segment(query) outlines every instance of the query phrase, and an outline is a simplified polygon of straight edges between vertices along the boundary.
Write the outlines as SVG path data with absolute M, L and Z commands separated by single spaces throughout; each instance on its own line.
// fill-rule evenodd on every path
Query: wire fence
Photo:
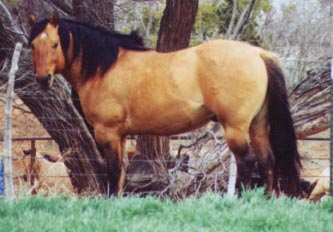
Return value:
M 310 180 L 312 180 L 323 177 L 320 175 L 322 170 L 329 166 L 329 157 L 312 157 L 302 157 L 303 166 L 306 162 L 311 164 L 305 166 L 307 172 L 301 177 Z M 215 183 L 213 190 L 218 191 L 222 189 L 217 187 L 222 182 L 225 190 L 228 183 L 229 167 L 227 163 L 221 162 L 221 166 L 225 166 L 219 171 L 212 174 L 206 173 L 201 173 L 202 179 L 213 178 Z M 51 137 L 22 137 L 12 139 L 20 143 L 24 143 L 23 148 L 33 150 L 37 143 L 43 143 L 52 141 Z M 330 138 L 316 137 L 318 138 L 307 138 L 302 141 L 319 144 L 317 143 L 321 143 L 320 146 L 326 146 L 325 151 L 328 151 Z M 176 148 L 180 145 L 189 143 L 185 141 L 194 141 L 188 136 L 173 136 L 171 139 L 171 144 L 176 144 Z M 50 182 L 56 178 L 61 179 L 70 178 L 67 174 L 60 173 L 58 174 L 44 174 L 43 179 L 49 179 Z M 14 170 L 13 173 L 7 173 L 7 175 L 12 175 L 16 182 L 22 182 L 22 178 L 28 173 L 23 173 L 18 170 Z M 126 175 L 128 179 L 134 178 L 147 179 L 152 177 L 149 175 L 138 173 L 134 173 Z M 134 163 L 138 163 L 146 165 L 150 165 L 156 162 L 156 160 L 136 159 L 132 165 L 137 165 Z M 197 176 L 199 172 L 196 167 L 192 167 L 187 165 L 187 169 L 193 171 L 187 171 L 188 175 L 193 177 Z M 108 174 L 92 173 L 71 173 L 71 175 L 80 176 L 86 176 L 90 175 L 97 176 L 107 175 Z M 162 175 L 153 178 L 160 178 L 160 181 L 167 181 L 170 177 L 170 173 Z M 152 194 L 161 193 L 161 191 L 150 190 L 148 191 L 140 191 L 140 194 Z M 23 156 L 20 157 L 12 158 L 14 163 L 23 162 Z M 45 162 L 45 158 L 40 156 L 35 158 L 34 162 Z M 167 165 L 175 161 L 169 160 L 159 160 L 158 161 Z M 130 143 L 135 143 L 135 137 L 130 137 Z M 78 160 L 81 158 L 69 158 L 72 160 Z M 98 159 L 88 159 L 88 161 L 95 161 Z M 207 148 L 208 153 L 212 151 L 212 149 Z M 134 193 L 128 192 L 124 194 L 130 195 Z M 24 188 L 29 189 L 29 185 Z M 17 189 L 17 191 L 22 191 L 22 189 Z M 31 170 L 28 174 L 32 175 Z M 223 139 L 223 137 L 219 137 L 219 139 Z M 52 165 L 52 163 L 48 163 L 48 165 Z M 53 187 L 50 185 L 49 189 Z M 316 174 L 310 174 L 314 172 Z

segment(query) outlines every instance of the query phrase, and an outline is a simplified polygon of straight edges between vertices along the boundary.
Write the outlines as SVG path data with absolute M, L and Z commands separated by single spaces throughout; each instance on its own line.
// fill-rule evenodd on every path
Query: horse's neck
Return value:
M 66 80 L 70 83 L 73 88 L 78 92 L 84 83 L 85 81 L 81 71 L 81 58 L 79 57 L 74 60 L 69 67 L 66 68 L 62 73 L 62 74 Z

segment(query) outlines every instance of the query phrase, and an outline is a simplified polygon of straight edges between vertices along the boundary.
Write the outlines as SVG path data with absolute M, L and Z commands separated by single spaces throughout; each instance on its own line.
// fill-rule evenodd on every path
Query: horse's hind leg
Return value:
M 269 197 L 272 193 L 273 189 L 274 182 L 273 184 L 274 178 L 274 167 L 275 159 L 270 145 L 269 138 L 269 126 L 267 121 L 265 111 L 261 111 L 256 117 L 253 121 L 250 128 L 250 134 L 251 144 L 254 152 L 256 156 L 258 166 L 258 170 L 261 178 L 266 187 L 266 193 Z
M 251 187 L 251 178 L 254 167 L 255 161 L 255 157 L 251 151 L 249 142 L 249 138 L 248 127 L 242 128 L 238 126 L 225 125 L 225 137 L 229 148 L 234 155 L 236 160 L 237 166 L 237 182 L 236 186 L 240 191 L 242 187 L 249 188 Z

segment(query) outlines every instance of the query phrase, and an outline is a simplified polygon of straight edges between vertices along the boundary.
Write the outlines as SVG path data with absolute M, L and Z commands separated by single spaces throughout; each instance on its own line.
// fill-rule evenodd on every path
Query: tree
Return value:
M 201 40 L 220 38 L 231 39 L 238 39 L 249 42 L 253 44 L 259 44 L 261 41 L 258 31 L 261 14 L 267 12 L 271 9 L 270 0 L 259 1 L 253 0 L 226 0 L 224 1 L 214 2 L 212 3 L 204 2 L 200 4 L 198 15 L 195 26 L 195 35 L 199 36 L 200 41 Z
M 320 68 L 322 58 L 332 57 L 333 52 L 332 33 L 333 8 L 332 1 L 317 0 L 309 1 L 296 0 L 288 2 L 281 6 L 281 11 L 273 10 L 268 13 L 265 20 L 260 34 L 263 39 L 265 46 L 277 53 L 285 59 L 282 60 L 287 71 L 288 81 L 289 87 L 294 87 L 300 81 L 307 76 L 306 74 L 308 71 Z
M 198 8 L 198 0 L 191 0 L 179 1 L 167 0 L 166 7 L 164 11 L 163 16 L 161 20 L 157 46 L 157 51 L 162 52 L 169 52 L 174 51 L 185 48 L 189 46 L 190 38 L 194 23 L 195 23 L 195 19 Z
M 79 0 L 73 0 L 72 3 L 72 7 L 74 12 L 73 16 L 74 15 L 77 20 L 93 22 L 97 25 L 101 25 L 109 29 L 115 29 L 114 10 L 114 0 L 91 0 L 87 1 Z

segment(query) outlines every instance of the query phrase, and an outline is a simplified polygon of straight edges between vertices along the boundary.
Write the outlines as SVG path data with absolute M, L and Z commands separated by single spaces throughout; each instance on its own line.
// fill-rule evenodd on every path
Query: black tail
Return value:
M 267 98 L 268 96 L 268 111 L 270 126 L 270 144 L 275 157 L 274 182 L 274 187 L 276 190 L 279 184 L 281 190 L 290 196 L 298 196 L 300 189 L 300 176 L 301 162 L 297 147 L 297 140 L 293 124 L 293 121 L 289 107 L 287 91 L 283 72 L 277 60 L 273 57 L 262 56 L 266 66 L 269 78 L 268 83 Z

